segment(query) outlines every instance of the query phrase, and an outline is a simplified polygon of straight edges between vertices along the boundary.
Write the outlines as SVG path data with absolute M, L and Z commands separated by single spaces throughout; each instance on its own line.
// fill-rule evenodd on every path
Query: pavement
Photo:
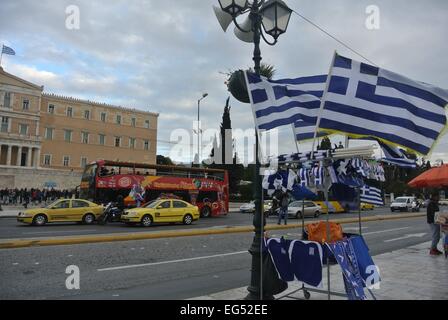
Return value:
M 429 256 L 430 241 L 420 244 L 386 253 L 373 256 L 374 263 L 379 267 L 381 279 L 379 287 L 371 290 L 373 296 L 366 291 L 369 300 L 448 300 L 448 260 L 443 256 Z M 201 296 L 195 297 L 187 300 L 242 300 L 248 295 L 247 286 Z M 304 299 L 302 285 L 296 281 L 289 283 L 288 289 L 274 298 L 281 300 L 291 300 Z M 332 292 L 344 293 L 344 286 L 341 271 L 338 265 L 332 265 L 330 268 L 330 284 Z M 310 291 L 311 296 L 309 300 L 324 300 L 328 299 L 328 293 L 319 293 Z M 325 266 L 323 272 L 323 288 L 320 290 L 327 290 L 327 274 Z M 347 299 L 344 297 L 330 295 L 330 299 L 338 300 Z

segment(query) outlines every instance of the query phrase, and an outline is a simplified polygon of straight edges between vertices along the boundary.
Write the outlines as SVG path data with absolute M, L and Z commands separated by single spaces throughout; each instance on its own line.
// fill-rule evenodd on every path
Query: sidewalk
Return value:
M 418 245 L 378 255 L 373 257 L 374 262 L 380 269 L 380 274 L 381 278 L 380 289 L 372 290 L 377 300 L 448 300 L 448 260 L 443 256 L 429 256 L 430 241 Z M 239 288 L 189 299 L 190 300 L 239 300 L 244 299 L 248 292 L 246 287 Z M 332 265 L 330 269 L 331 279 L 331 290 L 337 292 L 344 293 L 344 288 L 341 271 L 339 265 Z M 293 300 L 286 295 L 302 287 L 298 282 L 291 282 L 288 289 L 276 297 L 276 299 Z M 310 300 L 327 300 L 327 294 L 310 292 L 311 296 Z M 327 290 L 327 270 L 324 266 L 323 273 L 323 280 L 324 284 L 323 289 Z M 293 293 L 291 297 L 303 299 L 303 291 Z M 346 299 L 342 297 L 332 296 L 330 298 L 335 300 Z M 372 300 L 372 296 L 366 291 L 369 300 Z

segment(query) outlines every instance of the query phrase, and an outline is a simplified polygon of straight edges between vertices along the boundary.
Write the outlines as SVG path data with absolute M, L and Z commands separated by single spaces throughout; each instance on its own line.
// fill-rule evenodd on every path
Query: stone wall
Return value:
M 55 189 L 73 189 L 80 185 L 82 173 L 58 170 L 28 168 L 0 168 L 0 189 L 7 188 L 36 188 L 43 189 L 47 183 L 55 184 Z

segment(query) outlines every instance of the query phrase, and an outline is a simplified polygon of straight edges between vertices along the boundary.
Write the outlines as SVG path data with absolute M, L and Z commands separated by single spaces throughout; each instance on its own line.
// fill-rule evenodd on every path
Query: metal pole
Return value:
M 198 167 L 200 167 L 200 103 L 201 99 L 198 99 L 198 116 L 197 123 L 198 125 L 197 130 L 198 138 L 197 136 L 198 144 Z
M 256 133 L 255 156 L 256 160 L 254 174 L 254 193 L 255 211 L 253 219 L 254 233 L 253 242 L 249 250 L 250 254 L 252 255 L 251 272 L 251 281 L 250 285 L 247 289 L 249 292 L 245 299 L 249 300 L 266 299 L 274 299 L 270 292 L 262 293 L 262 268 L 263 258 L 262 249 L 263 227 L 266 222 L 263 218 L 262 188 L 261 187 L 259 149 L 259 141 L 257 132 L 257 128 L 255 128 Z M 262 61 L 260 47 L 260 38 L 261 18 L 259 14 L 259 0 L 254 0 L 252 6 L 251 11 L 249 16 L 252 22 L 252 30 L 254 34 L 254 50 L 253 54 L 254 68 L 256 74 L 260 76 L 260 61 Z
M 361 207 L 360 192 L 361 192 L 360 188 L 356 188 L 358 189 L 358 217 L 359 231 L 359 235 L 362 235 L 361 218 Z

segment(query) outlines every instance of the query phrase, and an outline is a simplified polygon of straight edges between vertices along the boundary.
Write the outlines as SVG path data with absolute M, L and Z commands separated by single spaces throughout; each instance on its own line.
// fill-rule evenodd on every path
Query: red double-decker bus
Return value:
M 125 198 L 129 196 L 131 190 L 136 187 L 145 190 L 143 203 L 159 198 L 179 198 L 198 206 L 202 217 L 225 215 L 229 212 L 229 195 L 228 174 L 226 170 L 172 166 L 122 162 L 103 160 L 98 160 L 86 166 L 82 176 L 80 187 L 80 197 L 98 203 L 104 203 L 116 200 L 119 193 Z

